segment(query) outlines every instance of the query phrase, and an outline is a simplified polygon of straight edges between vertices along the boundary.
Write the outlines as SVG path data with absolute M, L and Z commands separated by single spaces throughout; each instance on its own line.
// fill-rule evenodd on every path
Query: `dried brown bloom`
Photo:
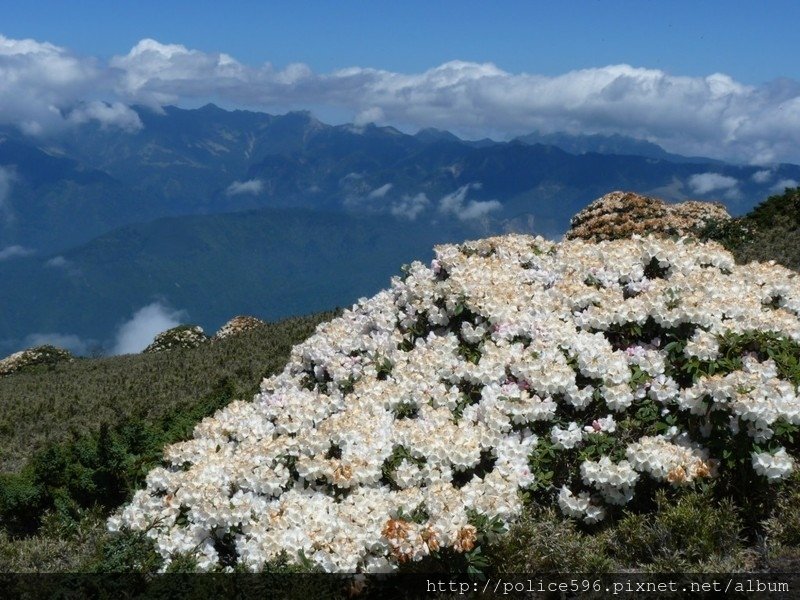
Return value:
M 571 221 L 571 228 L 566 235 L 567 239 L 582 239 L 590 241 L 597 241 L 624 238 L 636 235 L 686 236 L 696 234 L 712 221 L 725 221 L 731 218 L 723 204 L 714 202 L 689 201 L 669 205 L 662 200 L 630 192 L 614 191 L 593 202 L 573 217 Z
M 430 552 L 434 552 L 438 550 L 440 546 L 439 542 L 437 538 L 436 532 L 429 526 L 421 533 L 421 537 L 424 542 L 427 546 Z
M 465 525 L 459 532 L 453 547 L 457 552 L 469 552 L 475 547 L 477 540 L 477 529 L 471 525 Z
M 679 466 L 669 471 L 666 479 L 670 483 L 676 484 L 674 483 L 680 484 L 686 482 L 686 472 L 683 467 Z

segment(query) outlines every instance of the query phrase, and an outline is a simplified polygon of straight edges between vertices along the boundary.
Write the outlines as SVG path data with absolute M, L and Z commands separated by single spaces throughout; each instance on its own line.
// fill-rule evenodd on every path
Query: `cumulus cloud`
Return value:
M 17 258 L 28 256 L 34 253 L 34 250 L 18 245 L 12 245 L 0 250 L 0 262 Z
M 115 355 L 139 353 L 149 345 L 157 334 L 177 326 L 186 318 L 185 312 L 173 310 L 159 302 L 155 302 L 145 306 L 134 313 L 131 319 L 122 324 L 117 331 L 116 338 L 112 352 Z
M 415 195 L 405 195 L 398 201 L 391 205 L 390 211 L 393 216 L 413 221 L 429 206 L 430 202 L 425 193 L 419 193 Z
M 70 111 L 67 117 L 68 121 L 75 124 L 81 124 L 93 120 L 98 122 L 102 128 L 116 127 L 129 132 L 135 132 L 143 127 L 140 117 L 136 112 L 126 105 L 120 102 L 107 103 L 100 101 L 93 101 L 84 104 Z
M 798 187 L 800 184 L 797 180 L 786 178 L 788 179 L 782 179 L 775 183 L 770 189 L 774 192 L 779 193 L 783 193 L 786 188 L 791 188 Z
M 371 191 L 368 195 L 368 199 L 377 199 L 385 197 L 388 192 L 390 191 L 393 186 L 391 183 L 387 183 Z
M 29 39 L 17 40 L 0 35 L 0 123 L 17 125 L 25 133 L 37 135 L 50 130 L 62 128 L 67 124 L 70 108 L 76 104 L 92 101 L 95 90 L 105 93 L 110 92 L 102 66 L 93 58 L 77 57 L 64 48 L 48 43 Z M 77 120 L 93 118 L 91 112 L 100 110 L 96 106 L 82 117 L 80 112 L 76 116 Z
M 471 189 L 480 189 L 481 184 L 477 183 L 465 185 L 459 188 L 454 192 L 443 197 L 439 203 L 439 212 L 457 217 L 460 221 L 467 221 L 481 218 L 502 207 L 501 203 L 497 200 L 481 201 L 472 200 L 466 201 L 466 197 Z
M 763 184 L 770 180 L 773 176 L 773 172 L 768 169 L 766 170 L 760 170 L 753 173 L 752 178 L 754 182 L 758 183 Z
M 69 119 L 71 107 L 102 99 L 111 103 L 77 110 L 72 121 L 87 117 L 129 128 L 136 124 L 119 104 L 142 103 L 158 109 L 165 104 L 212 99 L 269 110 L 283 107 L 316 106 L 354 114 L 357 126 L 380 120 L 413 129 L 436 127 L 454 131 L 464 137 L 511 137 L 529 132 L 618 133 L 647 139 L 676 152 L 764 164 L 780 161 L 800 162 L 800 83 L 787 79 L 756 86 L 741 83 L 726 74 L 714 73 L 703 76 L 684 76 L 623 64 L 576 70 L 554 76 L 508 72 L 491 63 L 451 61 L 419 73 L 400 73 L 355 65 L 329 73 L 315 73 L 305 64 L 292 64 L 280 70 L 270 64 L 247 66 L 228 54 L 203 51 L 149 39 L 141 40 L 128 52 L 106 62 L 77 56 L 62 48 L 33 40 L 17 40 L 1 37 L 0 46 L 0 119 L 20 124 L 32 132 Z
M 226 189 L 226 195 L 231 196 L 246 194 L 258 195 L 263 189 L 264 183 L 259 179 L 252 179 L 243 182 L 235 181 Z
M 738 181 L 736 178 L 711 172 L 692 175 L 689 179 L 689 186 L 695 194 L 704 194 L 716 191 L 729 191 L 735 189 L 738 185 Z

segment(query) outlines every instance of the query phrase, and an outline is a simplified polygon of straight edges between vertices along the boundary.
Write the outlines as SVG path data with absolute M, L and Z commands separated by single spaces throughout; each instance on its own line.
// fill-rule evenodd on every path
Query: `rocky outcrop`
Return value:
M 571 227 L 566 235 L 566 239 L 582 239 L 592 241 L 610 240 L 630 237 L 634 235 L 688 236 L 697 235 L 705 226 L 713 221 L 726 221 L 732 219 L 722 203 L 710 202 L 690 201 L 674 204 L 669 204 L 660 199 L 629 192 L 616 191 L 605 195 L 590 204 L 571 219 Z

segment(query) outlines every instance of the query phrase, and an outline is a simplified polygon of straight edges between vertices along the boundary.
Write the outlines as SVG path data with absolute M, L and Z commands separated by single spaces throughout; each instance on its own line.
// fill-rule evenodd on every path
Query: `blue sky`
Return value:
M 96 2 L 6 2 L 0 25 L 0 123 L 15 124 L 34 136 L 93 119 L 132 132 L 139 126 L 131 104 L 197 106 L 212 100 L 227 108 L 241 107 L 275 113 L 307 108 L 326 121 L 389 124 L 411 131 L 430 126 L 449 129 L 465 137 L 508 138 L 535 130 L 623 134 L 648 139 L 674 151 L 755 163 L 800 162 L 800 65 L 794 49 L 800 2 L 775 0 L 758 2 L 613 0 L 570 2 L 208 2 Z

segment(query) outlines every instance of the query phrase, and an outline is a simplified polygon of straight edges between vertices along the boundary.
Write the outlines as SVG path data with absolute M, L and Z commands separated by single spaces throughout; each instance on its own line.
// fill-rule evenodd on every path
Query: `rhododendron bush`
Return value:
M 800 282 L 793 272 L 773 264 L 738 265 L 718 244 L 639 238 L 591 243 L 576 239 L 556 244 L 537 237 L 509 235 L 459 245 L 440 245 L 430 266 L 414 263 L 382 293 L 361 301 L 296 348 L 284 372 L 265 380 L 253 402 L 237 401 L 196 426 L 193 439 L 166 448 L 164 466 L 149 473 L 146 486 L 110 522 L 110 528 L 146 531 L 165 560 L 188 552 L 203 570 L 236 564 L 255 571 L 285 552 L 290 561 L 318 566 L 327 571 L 380 571 L 442 552 L 469 553 L 493 531 L 517 518 L 525 500 L 553 502 L 569 517 L 593 524 L 658 486 L 692 486 L 744 470 L 753 481 L 772 482 L 786 477 L 794 467 L 792 435 L 800 424 L 800 392 L 778 347 L 800 343 Z

